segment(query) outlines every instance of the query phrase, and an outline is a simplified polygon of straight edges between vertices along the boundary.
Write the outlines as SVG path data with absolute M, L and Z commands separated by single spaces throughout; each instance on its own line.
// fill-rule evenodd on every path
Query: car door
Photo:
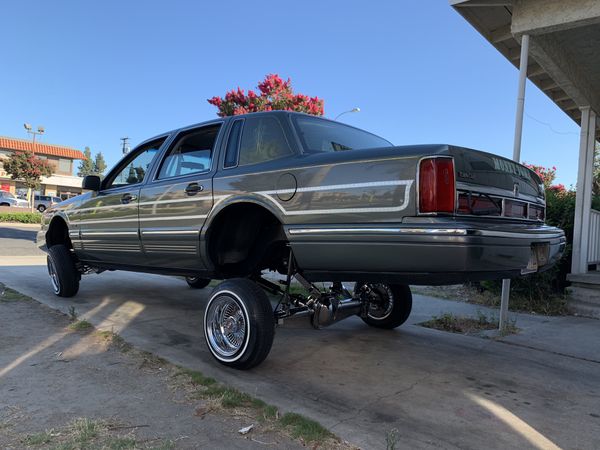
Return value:
M 160 147 L 165 142 L 166 136 L 142 145 L 130 153 L 115 169 L 111 171 L 103 182 L 100 191 L 92 194 L 88 199 L 84 200 L 76 211 L 75 217 L 70 216 L 70 220 L 79 226 L 82 248 L 81 253 L 83 259 L 126 265 L 142 265 L 146 263 L 141 247 L 139 236 L 139 222 L 138 213 L 140 189 L 152 166 L 154 158 L 158 155 Z
M 139 214 L 141 243 L 149 263 L 154 267 L 167 267 L 171 269 L 182 269 L 203 270 L 205 266 L 201 258 L 199 248 L 199 237 L 206 218 L 213 205 L 212 178 L 216 169 L 216 154 L 222 121 L 202 126 L 180 131 L 164 154 L 152 181 L 141 188 Z

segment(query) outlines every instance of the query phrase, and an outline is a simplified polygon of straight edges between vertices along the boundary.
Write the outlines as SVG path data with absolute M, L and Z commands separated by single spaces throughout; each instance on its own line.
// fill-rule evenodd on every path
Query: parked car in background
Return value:
M 62 202 L 62 199 L 56 196 L 35 195 L 34 206 L 39 212 L 43 212 L 47 209 L 56 204 Z
M 0 191 L 0 206 L 4 206 L 21 207 L 25 208 L 29 206 L 29 202 L 26 200 L 17 198 L 13 193 L 6 191 Z
M 295 315 L 308 316 L 317 329 L 356 314 L 372 327 L 392 329 L 407 321 L 413 304 L 409 284 L 448 284 L 515 277 L 549 269 L 562 255 L 566 242 L 563 230 L 545 225 L 545 196 L 543 183 L 533 171 L 504 157 L 452 145 L 420 145 L 399 147 L 366 131 L 323 118 L 280 110 L 219 119 L 161 134 L 132 150 L 104 179 L 92 174 L 83 178 L 85 193 L 43 213 L 39 243 L 48 253 L 48 270 L 55 294 L 67 298 L 77 294 L 81 275 L 109 270 L 124 270 L 184 276 L 192 288 L 205 288 L 213 278 L 223 280 L 211 293 L 204 314 L 204 333 L 209 350 L 221 364 L 245 370 L 262 362 L 272 346 L 275 324 Z M 267 269 L 287 276 L 283 286 L 261 276 Z M 307 295 L 290 290 L 292 277 L 301 284 Z M 280 296 L 274 309 L 267 293 Z M 341 282 L 355 282 L 352 290 Z M 327 288 L 315 282 L 329 282 Z

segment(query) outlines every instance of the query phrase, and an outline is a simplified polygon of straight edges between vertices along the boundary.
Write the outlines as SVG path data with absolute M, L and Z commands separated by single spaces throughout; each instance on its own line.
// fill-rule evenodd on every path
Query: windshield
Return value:
M 3 191 L 2 194 L 5 198 L 13 198 L 13 199 L 15 198 L 14 194 L 11 193 L 7 191 Z
M 389 141 L 368 132 L 346 125 L 336 122 L 308 116 L 299 116 L 293 115 L 293 121 L 303 146 L 304 150 L 310 153 L 340 151 L 359 149 L 389 147 L 393 146 Z
M 56 203 L 58 203 L 62 202 L 62 199 L 58 197 L 52 197 L 52 201 Z

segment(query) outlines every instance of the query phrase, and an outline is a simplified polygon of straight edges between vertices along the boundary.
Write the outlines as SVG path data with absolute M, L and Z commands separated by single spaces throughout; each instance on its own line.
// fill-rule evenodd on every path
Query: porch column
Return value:
M 582 110 L 579 156 L 578 171 L 576 190 L 576 201 L 574 223 L 573 248 L 571 273 L 576 274 L 582 274 L 587 272 L 588 264 L 588 246 L 591 202 L 592 198 L 593 168 L 596 124 L 596 113 L 588 106 L 579 108 Z
M 519 80 L 517 98 L 517 106 L 515 118 L 515 127 L 513 151 L 513 160 L 520 164 L 521 156 L 522 130 L 525 99 L 525 92 L 527 76 L 527 72 L 530 36 L 526 34 L 521 37 L 521 49 L 519 67 Z M 510 292 L 510 279 L 502 279 L 502 287 L 499 320 L 499 330 L 502 334 L 506 329 L 508 322 L 508 311 Z

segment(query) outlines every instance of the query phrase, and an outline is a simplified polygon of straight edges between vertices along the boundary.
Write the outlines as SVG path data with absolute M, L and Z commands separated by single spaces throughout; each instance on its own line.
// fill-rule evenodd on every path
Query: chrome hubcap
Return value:
M 209 305 L 205 315 L 205 323 L 206 331 L 209 343 L 212 349 L 222 357 L 227 358 L 236 354 L 242 347 L 246 338 L 247 322 L 241 307 L 235 299 L 227 295 L 219 295 L 212 300 Z
M 47 264 L 48 272 L 50 277 L 54 292 L 57 293 L 60 291 L 60 284 L 54 263 L 50 257 L 48 257 L 47 260 Z

